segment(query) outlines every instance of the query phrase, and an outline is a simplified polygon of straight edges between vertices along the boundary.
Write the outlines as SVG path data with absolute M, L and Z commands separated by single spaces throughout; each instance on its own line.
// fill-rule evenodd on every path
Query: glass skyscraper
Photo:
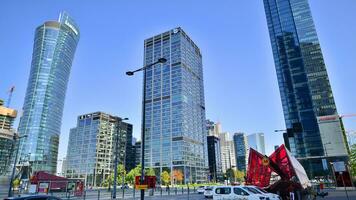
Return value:
M 145 105 L 144 118 L 145 116 L 145 145 L 144 149 L 145 159 L 145 167 L 153 167 L 158 176 L 164 171 L 172 172 L 176 170 L 184 174 L 184 178 L 183 183 L 202 182 L 207 180 L 208 163 L 207 158 L 207 145 L 203 77 L 202 57 L 199 49 L 196 45 L 181 28 L 177 28 L 144 40 L 144 65 L 150 64 L 162 57 L 166 58 L 168 62 L 150 67 L 145 71 L 146 75 L 146 92 L 144 101 Z
M 20 135 L 27 135 L 26 138 L 21 139 L 20 150 L 20 162 L 29 161 L 33 171 L 44 171 L 55 174 L 56 170 L 59 138 L 64 104 L 68 80 L 74 55 L 79 38 L 79 29 L 73 20 L 66 12 L 62 12 L 58 21 L 48 21 L 36 28 L 34 43 L 31 68 L 23 109 L 23 115 L 20 120 L 18 131 Z
M 265 145 L 264 134 L 262 133 L 255 133 L 247 136 L 248 148 L 252 148 L 262 154 L 265 155 Z
M 236 161 L 237 169 L 241 171 L 245 171 L 246 173 L 246 168 L 248 161 L 248 144 L 246 135 L 243 133 L 236 133 L 233 135 L 233 139 L 235 150 Z
M 293 155 L 296 156 L 305 168 L 310 177 L 323 174 L 325 170 L 330 169 L 327 163 L 337 160 L 347 160 L 347 150 L 345 136 L 341 120 L 338 115 L 335 104 L 327 72 L 311 13 L 309 5 L 307 0 L 264 0 L 264 4 L 272 47 L 277 75 L 287 131 L 285 135 L 285 143 L 290 149 Z

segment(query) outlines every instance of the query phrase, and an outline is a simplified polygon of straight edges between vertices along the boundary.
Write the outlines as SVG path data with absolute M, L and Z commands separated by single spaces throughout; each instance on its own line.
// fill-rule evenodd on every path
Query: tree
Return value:
M 230 168 L 226 170 L 225 177 L 231 182 L 235 182 L 235 173 L 236 173 L 234 169 Z
M 350 150 L 351 148 L 350 155 L 350 165 L 352 176 L 355 177 L 356 175 L 356 144 L 352 144 Z
M 161 174 L 161 179 L 164 185 L 169 185 L 170 181 L 170 175 L 167 171 L 163 171 Z
M 173 170 L 173 179 L 176 180 L 174 181 L 179 183 L 182 184 L 183 178 L 184 176 L 181 170 Z
M 121 163 L 119 166 L 118 164 L 117 171 L 117 184 L 122 184 L 122 180 L 123 176 L 127 175 L 126 174 L 126 172 L 123 165 Z M 104 181 L 103 185 L 113 185 L 114 179 L 114 172 L 112 172 L 108 178 Z
M 145 171 L 145 176 L 155 176 L 155 172 L 153 168 L 146 168 Z
M 235 177 L 238 182 L 243 182 L 244 180 L 245 173 L 243 171 L 235 170 Z
M 137 166 L 128 173 L 126 177 L 126 181 L 131 184 L 134 185 L 135 181 L 135 177 L 138 176 L 142 175 L 141 174 L 141 165 L 139 165 Z

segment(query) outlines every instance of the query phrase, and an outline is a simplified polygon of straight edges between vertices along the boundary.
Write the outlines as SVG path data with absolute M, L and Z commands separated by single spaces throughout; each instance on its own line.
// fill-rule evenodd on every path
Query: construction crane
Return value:
M 344 118 L 347 117 L 345 118 L 352 117 L 356 117 L 356 113 L 354 114 L 349 114 L 339 115 L 340 118 Z
M 9 90 L 9 92 L 8 90 L 9 96 L 7 101 L 7 105 L 6 105 L 9 109 L 11 101 L 13 93 L 15 89 L 15 86 L 12 86 Z

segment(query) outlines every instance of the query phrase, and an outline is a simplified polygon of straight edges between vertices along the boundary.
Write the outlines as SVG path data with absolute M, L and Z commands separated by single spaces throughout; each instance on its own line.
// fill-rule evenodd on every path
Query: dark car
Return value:
M 60 200 L 62 199 L 57 197 L 46 195 L 29 195 L 29 196 L 13 197 L 8 197 L 3 200 Z

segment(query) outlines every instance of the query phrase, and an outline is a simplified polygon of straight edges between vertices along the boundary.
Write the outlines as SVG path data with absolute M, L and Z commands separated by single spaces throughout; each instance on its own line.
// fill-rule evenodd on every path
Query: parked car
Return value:
M 266 196 L 270 198 L 270 200 L 279 200 L 283 199 L 278 195 L 273 193 L 270 193 L 263 189 L 259 187 L 255 186 L 247 186 L 253 188 L 260 192 Z
M 198 194 L 204 194 L 205 190 L 205 186 L 199 186 L 197 189 Z
M 60 200 L 62 199 L 57 197 L 46 195 L 27 195 L 29 196 L 13 197 L 8 197 L 3 200 Z
M 204 194 L 205 198 L 213 198 L 213 191 L 214 187 L 210 186 L 209 186 L 205 187 L 205 189 Z
M 213 199 L 216 200 L 234 200 L 238 199 L 245 200 L 269 200 L 269 198 L 261 194 L 256 194 L 245 189 L 241 186 L 215 186 L 213 190 Z

